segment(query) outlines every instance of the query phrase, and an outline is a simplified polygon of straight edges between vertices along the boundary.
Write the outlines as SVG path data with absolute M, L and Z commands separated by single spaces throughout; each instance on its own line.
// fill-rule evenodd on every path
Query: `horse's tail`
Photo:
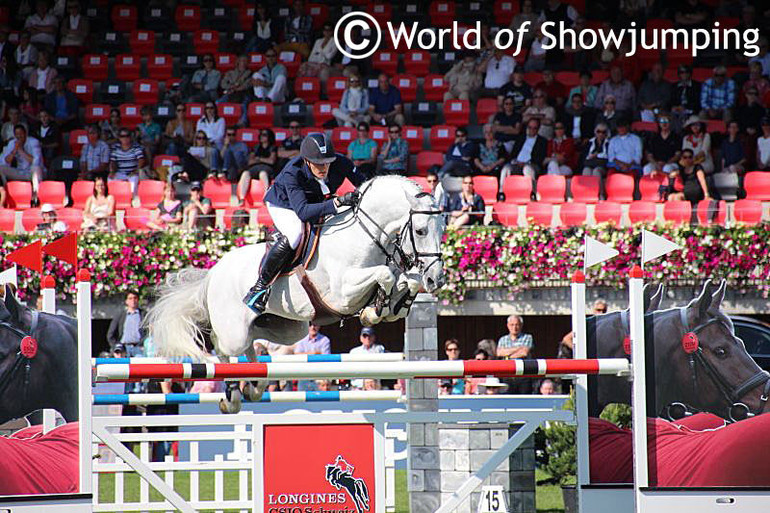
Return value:
M 185 356 L 205 360 L 208 356 L 205 346 L 204 330 L 209 326 L 209 317 L 206 296 L 209 279 L 208 270 L 192 268 L 188 268 L 169 275 L 164 282 L 156 288 L 157 301 L 147 314 L 147 322 L 153 345 L 160 356 L 175 357 Z

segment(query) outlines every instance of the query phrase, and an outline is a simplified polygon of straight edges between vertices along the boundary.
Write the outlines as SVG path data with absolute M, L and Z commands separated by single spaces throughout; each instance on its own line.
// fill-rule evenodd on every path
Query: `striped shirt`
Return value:
M 127 150 L 123 149 L 120 144 L 116 144 L 111 148 L 110 162 L 115 162 L 117 170 L 117 175 L 127 176 L 137 172 L 139 165 L 139 160 L 144 158 L 144 152 L 141 146 L 134 144 Z
M 110 160 L 110 149 L 108 144 L 101 140 L 99 140 L 95 145 L 91 145 L 90 142 L 83 145 L 83 147 L 80 160 L 82 169 L 87 172 L 95 169 L 104 164 L 109 164 Z

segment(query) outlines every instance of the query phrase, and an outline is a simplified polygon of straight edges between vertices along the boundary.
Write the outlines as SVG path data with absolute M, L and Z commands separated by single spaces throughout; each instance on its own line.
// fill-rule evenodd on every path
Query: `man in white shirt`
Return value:
M 8 142 L 0 156 L 0 173 L 4 182 L 15 180 L 32 182 L 33 193 L 36 193 L 44 172 L 41 146 L 38 140 L 28 136 L 26 128 L 22 125 L 17 125 L 14 130 L 15 137 Z
M 38 0 L 35 4 L 35 13 L 26 18 L 25 25 L 25 29 L 29 30 L 32 36 L 31 43 L 38 44 L 47 45 L 51 47 L 55 46 L 58 26 L 58 21 L 54 15 L 49 11 L 48 2 L 44 0 Z
M 496 48 L 493 53 L 479 64 L 479 71 L 484 72 L 485 74 L 483 95 L 496 97 L 499 89 L 507 83 L 516 66 L 516 61 L 502 49 Z

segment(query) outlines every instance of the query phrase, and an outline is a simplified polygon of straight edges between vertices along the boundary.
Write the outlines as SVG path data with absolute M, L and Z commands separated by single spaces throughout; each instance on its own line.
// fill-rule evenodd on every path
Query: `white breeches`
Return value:
M 266 206 L 269 214 L 274 222 L 275 226 L 288 240 L 292 248 L 295 249 L 299 246 L 303 235 L 304 225 L 295 212 L 286 208 L 276 206 L 266 201 Z

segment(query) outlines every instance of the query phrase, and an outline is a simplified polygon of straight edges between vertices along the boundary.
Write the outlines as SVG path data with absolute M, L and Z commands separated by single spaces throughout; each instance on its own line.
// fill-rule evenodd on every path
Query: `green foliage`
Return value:
M 551 422 L 544 430 L 546 442 L 547 462 L 543 469 L 562 485 L 574 481 L 577 470 L 576 462 L 577 458 L 576 427 L 562 422 Z M 564 405 L 565 409 L 574 410 L 574 403 L 572 397 Z
M 622 428 L 630 428 L 632 424 L 632 411 L 630 405 L 614 403 L 605 407 L 600 416 L 604 420 L 611 422 Z

